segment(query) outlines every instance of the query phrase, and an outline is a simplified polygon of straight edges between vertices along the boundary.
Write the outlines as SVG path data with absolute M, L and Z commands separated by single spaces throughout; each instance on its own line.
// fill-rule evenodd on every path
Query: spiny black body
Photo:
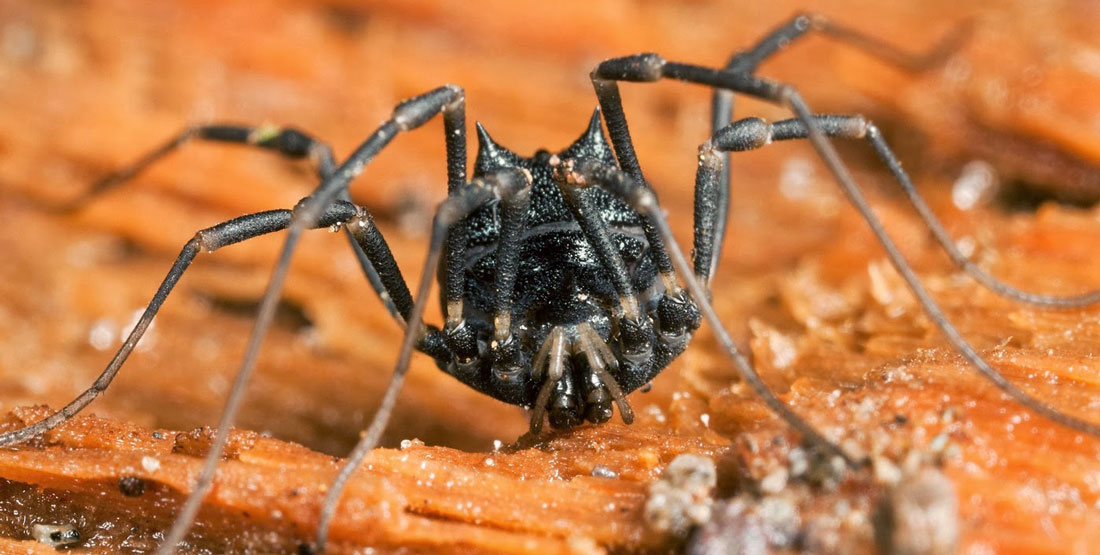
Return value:
M 639 292 L 645 320 L 633 335 L 621 332 L 621 302 L 611 276 L 562 194 L 553 165 L 575 159 L 590 159 L 617 168 L 611 147 L 602 132 L 598 109 L 593 115 L 585 132 L 572 144 L 554 155 L 543 149 L 525 158 L 497 144 L 478 124 L 479 150 L 474 166 L 475 179 L 507 168 L 522 168 L 531 174 L 530 199 L 519 249 L 519 259 L 510 312 L 514 345 L 499 345 L 494 342 L 494 314 L 496 303 L 497 256 L 501 230 L 500 203 L 490 203 L 476 210 L 459 225 L 466 242 L 463 287 L 463 329 L 444 330 L 448 349 L 435 357 L 438 367 L 475 389 L 510 404 L 533 408 L 542 383 L 533 364 L 537 353 L 555 327 L 562 327 L 573 341 L 579 324 L 588 323 L 616 356 L 609 372 L 626 395 L 650 381 L 684 350 L 700 320 L 692 301 L 677 296 L 674 301 L 686 306 L 661 320 L 657 311 L 665 294 L 643 225 L 643 218 L 623 201 L 598 188 L 587 192 L 601 219 L 607 223 L 615 249 L 628 269 L 633 290 Z M 610 419 L 612 398 L 582 352 L 564 358 L 565 374 L 554 387 L 550 403 L 550 424 L 556 427 L 569 427 L 585 420 L 599 423 Z M 456 353 L 475 354 L 464 362 Z M 643 350 L 640 355 L 624 356 Z

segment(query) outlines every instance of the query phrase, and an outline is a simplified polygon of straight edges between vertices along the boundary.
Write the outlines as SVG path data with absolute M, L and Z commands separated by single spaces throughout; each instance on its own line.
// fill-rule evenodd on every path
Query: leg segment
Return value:
M 328 530 L 340 499 L 347 482 L 366 456 L 376 445 L 388 421 L 405 376 L 414 346 L 421 334 L 422 316 L 430 288 L 449 229 L 492 198 L 514 197 L 518 191 L 530 189 L 530 176 L 523 170 L 511 169 L 489 175 L 453 192 L 451 196 L 440 205 L 434 218 L 429 248 L 418 288 L 393 376 L 376 414 L 360 441 L 352 451 L 337 477 L 329 489 L 323 504 L 317 531 L 317 552 L 323 552 L 327 541 Z
M 495 351 L 500 354 L 508 353 L 519 356 L 518 342 L 513 340 L 512 334 L 511 317 L 514 287 L 519 267 L 520 248 L 523 239 L 522 234 L 526 228 L 527 214 L 530 203 L 530 186 L 512 191 L 506 191 L 501 195 L 500 210 L 501 221 L 496 256 L 496 296 L 494 304 L 494 338 L 500 347 Z M 502 365 L 501 370 L 505 368 L 519 370 L 520 360 L 512 359 L 507 361 L 501 360 Z
M 806 36 L 811 32 L 816 32 L 864 52 L 885 62 L 909 71 L 920 72 L 939 65 L 968 39 L 972 29 L 969 21 L 959 25 L 935 45 L 923 53 L 917 54 L 905 51 L 874 36 L 832 22 L 822 14 L 798 14 L 774 29 L 757 42 L 752 48 L 735 54 L 727 65 L 727 69 L 743 73 L 755 73 L 758 66 L 768 58 L 790 46 L 795 41 Z
M 229 394 L 205 463 L 193 490 L 158 550 L 158 555 L 170 555 L 189 528 L 209 488 L 247 385 L 253 371 L 261 343 L 273 319 L 277 303 L 289 269 L 290 260 L 303 230 L 313 225 L 328 207 L 345 193 L 350 182 L 361 173 L 373 158 L 399 133 L 417 128 L 441 112 L 446 120 L 464 112 L 464 92 L 456 86 L 447 85 L 403 102 L 396 107 L 390 119 L 385 122 L 315 189 L 310 197 L 295 208 L 288 228 L 287 237 L 261 302 L 256 321 L 243 359 Z M 406 333 L 419 333 L 420 325 L 407 325 Z M 458 164 L 447 164 L 450 169 Z
M 270 126 L 219 125 L 189 127 L 131 164 L 99 180 L 83 194 L 65 206 L 68 211 L 81 208 L 94 198 L 127 182 L 160 160 L 192 140 L 202 140 L 254 146 L 275 152 L 287 158 L 294 159 L 308 158 L 313 164 L 321 179 L 325 179 L 332 174 L 336 166 L 331 147 L 296 129 Z
M 336 164 L 331 147 L 308 134 L 296 129 L 271 126 L 247 126 L 215 124 L 187 128 L 157 148 L 143 156 L 135 162 L 101 179 L 82 195 L 62 207 L 62 211 L 75 211 L 86 205 L 95 198 L 127 182 L 152 165 L 192 140 L 198 140 L 254 146 L 275 152 L 288 159 L 309 159 L 322 182 L 335 172 Z M 384 305 L 394 318 L 403 323 L 402 316 L 385 292 L 379 275 L 350 233 L 345 233 L 364 274 Z M 341 200 L 351 201 L 347 194 L 340 196 Z
M 630 276 L 625 264 L 610 235 L 608 224 L 602 219 L 591 195 L 592 191 L 582 183 L 561 182 L 559 187 L 566 203 L 572 211 L 588 241 L 596 251 L 601 263 L 609 271 L 614 286 L 619 296 L 621 316 L 636 322 L 640 320 L 641 314 L 637 298 L 630 281 Z
M 931 231 L 934 237 L 955 265 L 993 292 L 1018 302 L 1054 308 L 1076 308 L 1100 302 L 1100 291 L 1093 291 L 1071 296 L 1058 296 L 1038 294 L 1020 290 L 994 277 L 974 263 L 958 249 L 954 241 L 919 193 L 909 177 L 873 122 L 868 121 L 860 116 L 819 115 L 814 118 L 828 136 L 841 138 L 866 139 L 889 169 L 922 219 Z M 807 138 L 807 128 L 801 121 L 794 119 L 768 123 L 757 118 L 749 118 L 735 123 L 719 131 L 714 140 L 714 148 L 724 151 L 740 151 L 758 148 L 774 141 Z
M 453 328 L 461 320 L 464 271 L 464 255 L 466 243 L 465 230 L 462 226 L 455 225 L 449 230 L 446 245 L 446 257 L 444 261 L 444 287 L 442 292 L 445 302 L 445 315 L 448 329 Z M 444 120 L 448 170 L 448 195 L 453 194 L 466 184 L 466 123 L 464 110 L 457 110 L 452 113 L 445 114 Z
M 942 64 L 948 55 L 956 51 L 969 36 L 971 29 L 970 22 L 962 23 L 932 48 L 921 54 L 914 54 L 902 50 L 873 36 L 835 24 L 820 14 L 800 14 L 768 33 L 751 48 L 733 55 L 725 67 L 726 70 L 752 74 L 766 59 L 790 46 L 793 42 L 815 31 L 891 64 L 913 72 L 923 71 Z M 708 268 L 711 273 L 715 271 L 724 240 L 730 200 L 730 153 L 723 153 L 720 158 L 722 163 L 721 172 L 713 202 L 717 210 L 712 226 L 707 232 L 714 237 L 714 244 Z M 733 95 L 731 91 L 718 89 L 712 95 L 712 134 L 730 123 L 733 115 Z M 697 277 L 700 264 L 696 261 Z M 701 232 L 697 225 L 696 233 Z
M 709 291 L 711 278 L 715 270 L 725 231 L 725 223 L 729 205 L 729 173 L 728 154 L 724 153 L 720 155 L 711 140 L 703 144 L 699 149 L 698 164 L 694 194 L 693 257 L 695 278 Z
M 620 167 L 640 183 L 646 183 L 635 152 L 623 110 L 617 83 L 611 80 L 598 80 L 593 77 L 593 83 L 596 90 L 601 112 L 607 125 L 611 141 Z M 672 264 L 662 243 L 662 239 L 653 222 L 646 220 L 644 224 L 644 232 L 653 252 L 654 262 L 662 276 L 663 281 L 675 288 L 675 280 L 671 278 L 673 271 Z

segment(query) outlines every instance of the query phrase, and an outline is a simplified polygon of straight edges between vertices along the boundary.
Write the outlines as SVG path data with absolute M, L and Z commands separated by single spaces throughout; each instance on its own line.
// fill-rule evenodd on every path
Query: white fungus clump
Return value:
M 926 468 L 904 477 L 888 494 L 881 504 L 875 518 L 875 537 L 881 552 L 894 555 L 945 555 L 957 552 L 959 536 L 958 501 L 953 483 L 941 472 L 933 468 Z
M 644 519 L 648 528 L 653 532 L 681 537 L 686 537 L 693 528 L 706 522 L 710 519 L 713 501 L 711 497 L 711 493 L 716 484 L 716 470 L 714 462 L 710 458 L 694 455 L 684 454 L 675 458 L 665 469 L 660 479 L 650 484 L 648 497 L 644 511 Z

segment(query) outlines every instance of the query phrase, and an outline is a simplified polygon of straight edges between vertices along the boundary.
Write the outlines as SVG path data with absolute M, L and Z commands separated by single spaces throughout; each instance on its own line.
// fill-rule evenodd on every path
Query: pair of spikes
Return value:
M 485 175 L 495 170 L 518 166 L 525 158 L 502 146 L 494 141 L 481 123 L 475 124 L 478 141 L 478 150 L 474 164 L 474 175 Z M 602 132 L 600 111 L 598 106 L 593 112 L 587 127 L 583 134 L 561 153 L 567 155 L 583 149 L 587 149 L 590 156 L 606 159 L 612 159 L 611 148 Z

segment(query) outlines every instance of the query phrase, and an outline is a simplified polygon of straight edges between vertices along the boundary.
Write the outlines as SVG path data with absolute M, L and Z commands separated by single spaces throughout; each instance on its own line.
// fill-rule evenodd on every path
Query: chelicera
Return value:
M 890 171 L 953 262 L 986 287 L 1016 301 L 1055 307 L 1081 306 L 1100 301 L 1100 291 L 1065 298 L 1023 292 L 996 279 L 962 255 L 920 196 L 874 124 L 858 116 L 815 115 L 792 86 L 756 76 L 758 64 L 811 31 L 821 32 L 912 70 L 936 66 L 967 34 L 956 32 L 925 56 L 915 56 L 819 17 L 800 14 L 717 68 L 667 61 L 653 53 L 606 60 L 591 73 L 599 108 L 579 140 L 557 153 L 541 151 L 524 158 L 495 143 L 480 126 L 472 179 L 467 179 L 465 96 L 458 86 L 446 85 L 400 103 L 388 119 L 341 164 L 324 143 L 295 129 L 222 125 L 191 127 L 134 164 L 92 187 L 89 197 L 121 183 L 192 138 L 250 145 L 312 162 L 322 183 L 294 208 L 249 214 L 200 231 L 187 243 L 130 336 L 96 382 L 70 404 L 38 423 L 0 435 L 0 446 L 30 440 L 75 415 L 108 386 L 196 254 L 278 231 L 288 231 L 285 246 L 262 300 L 254 331 L 198 482 L 160 549 L 169 553 L 186 533 L 209 487 L 281 290 L 294 248 L 305 229 L 342 227 L 370 284 L 406 332 L 391 381 L 375 417 L 328 492 L 319 523 L 317 549 L 324 550 L 328 527 L 347 479 L 378 440 L 393 407 L 414 349 L 429 354 L 443 371 L 491 397 L 531 409 L 531 431 L 538 432 L 546 419 L 556 429 L 609 421 L 616 405 L 625 422 L 633 418 L 625 396 L 647 383 L 683 351 L 704 319 L 747 384 L 806 440 L 854 465 L 860 464 L 787 407 L 766 386 L 726 332 L 710 304 L 710 287 L 724 235 L 730 196 L 729 153 L 762 147 L 780 140 L 808 139 L 847 197 L 864 218 L 931 321 L 978 372 L 1029 409 L 1073 429 L 1100 437 L 1100 427 L 1061 412 L 1008 382 L 970 346 L 929 295 L 885 231 L 828 139 L 865 139 Z M 655 82 L 667 78 L 713 87 L 713 134 L 699 146 L 691 262 L 680 250 L 635 154 L 620 97 L 619 82 Z M 416 128 L 441 114 L 447 151 L 448 195 L 433 219 L 428 255 L 414 296 L 368 210 L 349 201 L 347 186 L 396 135 Z M 734 92 L 790 108 L 795 118 L 771 123 L 753 117 L 731 123 Z M 438 278 L 445 321 L 441 327 L 421 322 L 432 278 Z

